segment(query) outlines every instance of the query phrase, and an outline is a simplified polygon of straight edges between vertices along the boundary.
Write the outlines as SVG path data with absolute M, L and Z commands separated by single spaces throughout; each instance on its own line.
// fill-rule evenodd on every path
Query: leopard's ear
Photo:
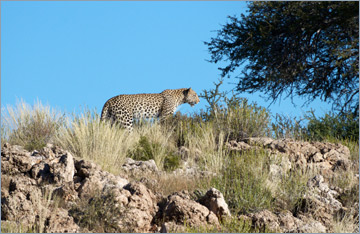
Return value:
M 187 88 L 189 89 L 186 89 L 183 91 L 184 95 L 187 95 L 189 92 L 191 88 Z

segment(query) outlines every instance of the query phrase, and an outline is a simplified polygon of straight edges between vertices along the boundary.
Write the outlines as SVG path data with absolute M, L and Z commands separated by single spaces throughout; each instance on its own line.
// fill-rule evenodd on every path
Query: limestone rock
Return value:
M 146 161 L 136 161 L 130 158 L 126 158 L 125 162 L 122 166 L 122 168 L 125 172 L 135 174 L 153 173 L 159 171 L 154 160 L 153 159 Z
M 242 151 L 247 150 L 251 148 L 251 146 L 244 142 L 238 142 L 234 140 L 232 140 L 228 142 L 227 141 L 226 145 L 230 150 L 235 151 Z
M 206 192 L 205 196 L 199 199 L 199 203 L 205 206 L 211 211 L 218 217 L 231 216 L 231 214 L 227 204 L 225 201 L 223 194 L 218 190 L 214 188 L 212 188 Z
M 184 225 L 185 221 L 190 227 L 198 227 L 206 225 L 214 225 L 219 226 L 219 221 L 215 214 L 206 207 L 202 205 L 179 194 L 173 194 L 168 197 L 165 205 L 163 211 L 163 217 L 165 218 L 164 222 L 174 222 L 177 224 Z
M 78 233 L 80 230 L 79 226 L 76 224 L 71 216 L 69 216 L 68 211 L 64 209 L 58 208 L 55 212 L 51 212 L 49 217 L 48 217 L 46 222 L 49 224 L 44 228 L 44 232 L 47 233 Z

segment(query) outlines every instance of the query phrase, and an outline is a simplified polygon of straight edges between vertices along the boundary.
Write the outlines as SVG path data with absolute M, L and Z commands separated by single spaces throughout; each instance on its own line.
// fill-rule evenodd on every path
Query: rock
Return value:
M 75 172 L 74 160 L 72 155 L 68 152 L 67 152 L 61 156 L 55 163 L 59 164 L 58 165 L 53 167 L 52 174 L 53 172 L 54 176 L 55 183 L 65 183 L 73 181 L 73 179 Z
M 301 204 L 298 206 L 296 215 L 299 219 L 303 221 L 303 225 L 298 225 L 296 232 L 324 232 L 331 231 L 332 229 L 334 218 L 344 210 L 344 208 L 338 199 L 337 201 L 338 193 L 335 189 L 337 188 L 331 189 L 324 181 L 324 177 L 321 175 L 317 175 L 307 182 L 308 189 L 302 200 Z
M 274 139 L 267 137 L 252 137 L 244 139 L 244 142 L 250 145 L 253 145 L 266 146 L 273 142 L 274 140 Z
M 226 145 L 230 150 L 235 151 L 242 151 L 247 150 L 251 148 L 251 146 L 244 142 L 238 142 L 234 140 L 232 140 L 228 142 L 227 141 Z
M 126 158 L 125 162 L 122 166 L 122 168 L 125 172 L 135 174 L 140 174 L 142 175 L 146 173 L 154 173 L 159 171 L 154 160 L 153 159 L 146 161 L 136 161 L 130 158 Z
M 290 211 L 287 210 L 280 212 L 278 215 L 279 224 L 281 229 L 285 232 L 294 233 L 294 232 L 298 232 L 298 228 L 305 224 L 304 223 L 302 220 L 301 220 L 293 216 L 293 215 Z
M 122 188 L 113 187 L 106 192 L 111 195 L 114 203 L 113 206 L 117 208 L 120 211 L 113 214 L 113 218 L 115 221 L 116 230 L 123 232 L 148 232 L 152 227 L 151 223 L 158 209 L 156 202 L 156 199 L 154 194 L 142 184 L 138 182 L 128 184 Z
M 68 211 L 64 209 L 58 208 L 55 212 L 51 212 L 49 217 L 47 218 L 46 223 L 49 224 L 45 226 L 44 231 L 46 233 L 79 233 L 80 231 L 80 227 L 76 224 L 71 216 L 69 216 Z
M 191 227 L 201 227 L 207 225 L 214 225 L 219 226 L 219 221 L 215 214 L 206 207 L 196 202 L 178 194 L 173 194 L 168 197 L 166 203 L 162 212 L 163 212 L 164 222 L 173 222 L 179 225 L 183 225 L 185 224 Z
M 282 211 L 276 214 L 273 213 L 268 210 L 263 210 L 258 212 L 240 216 L 243 220 L 249 219 L 251 220 L 253 227 L 257 228 L 260 232 L 270 231 L 290 233 L 326 233 L 326 228 L 321 222 L 317 221 L 310 217 L 302 215 L 300 215 L 300 218 L 294 217 L 290 211 Z
M 26 151 L 23 147 L 19 146 L 11 146 L 10 144 L 6 143 L 5 143 L 3 147 L 1 149 L 1 171 L 3 172 L 7 172 L 7 174 L 11 174 L 24 173 L 29 172 L 33 165 L 34 165 L 38 162 L 38 158 L 32 157 L 31 156 L 30 152 Z
M 77 172 L 75 175 L 76 182 L 74 186 L 79 195 L 80 198 L 89 198 L 94 196 L 94 192 L 100 191 L 104 191 L 112 187 L 123 188 L 124 185 L 128 184 L 128 180 L 125 179 L 119 176 L 115 176 L 112 174 L 105 171 L 100 170 L 100 167 L 93 163 L 82 160 L 75 161 L 75 165 Z
M 326 233 L 326 227 L 319 222 L 314 220 L 314 222 L 311 222 L 306 224 L 302 226 L 298 229 L 298 232 L 303 233 Z
M 1 207 L 1 216 L 2 220 L 17 221 L 25 227 L 30 227 L 34 226 L 36 221 L 36 217 L 39 213 L 42 206 L 34 197 L 40 197 L 41 191 L 33 187 L 28 187 L 32 190 L 25 194 L 20 191 L 16 191 L 12 192 L 9 196 L 1 198 L 2 202 Z
M 175 222 L 166 222 L 164 223 L 163 223 L 160 230 L 158 231 L 161 233 L 185 233 L 186 229 L 187 228 L 183 225 L 176 224 Z
M 308 181 L 307 185 L 310 189 L 309 193 L 307 197 L 312 199 L 312 200 L 316 199 L 317 200 L 325 206 L 328 206 L 331 210 L 335 212 L 340 210 L 342 208 L 342 204 L 334 197 L 338 197 L 338 192 L 329 188 L 328 184 L 324 182 L 324 178 L 320 175 L 317 175 Z
M 325 233 L 327 232 L 326 228 L 321 222 L 317 221 L 310 217 L 300 216 L 300 217 L 303 222 L 303 224 L 298 227 L 296 231 L 296 232 L 303 233 Z
M 212 188 L 206 192 L 205 196 L 199 199 L 199 203 L 205 206 L 216 215 L 220 218 L 221 217 L 229 216 L 230 218 L 231 214 L 230 211 L 222 193 L 218 190 L 214 188 Z
M 274 214 L 268 210 L 265 210 L 252 214 L 249 215 L 252 220 L 253 226 L 263 232 L 267 229 L 271 231 L 275 231 L 276 232 L 280 231 L 280 227 L 278 217 Z
M 350 152 L 348 148 L 340 144 L 336 144 L 324 142 L 309 142 L 297 141 L 290 139 L 273 140 L 273 139 L 264 137 L 266 138 L 248 138 L 243 141 L 251 146 L 261 146 L 267 148 L 271 154 L 279 153 L 288 158 L 293 165 L 304 171 L 316 171 L 327 178 L 329 178 L 333 176 L 335 170 L 341 169 L 342 170 L 348 170 L 351 164 L 349 159 L 350 157 Z M 273 168 L 273 172 L 280 171 L 276 168 Z M 233 141 L 231 144 L 235 144 Z

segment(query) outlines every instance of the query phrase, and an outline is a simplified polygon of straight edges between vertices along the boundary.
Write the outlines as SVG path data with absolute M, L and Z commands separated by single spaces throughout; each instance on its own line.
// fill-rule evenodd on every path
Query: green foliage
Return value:
M 215 127 L 218 131 L 222 131 L 226 134 L 226 138 L 230 139 L 239 140 L 250 137 L 259 137 L 263 136 L 268 135 L 270 130 L 269 128 L 270 116 L 268 112 L 265 108 L 259 106 L 255 103 L 249 104 L 247 98 L 239 98 L 234 95 L 230 98 L 224 98 L 225 105 L 216 105 L 214 109 L 209 112 L 211 113 L 204 113 L 205 119 L 208 121 L 213 121 Z
M 211 55 L 211 62 L 225 61 L 227 65 L 221 68 L 222 76 L 229 75 L 240 67 L 243 71 L 235 78 L 239 78 L 237 90 L 241 92 L 248 92 L 253 93 L 257 91 L 264 92 L 268 99 L 275 101 L 283 95 L 288 97 L 301 96 L 305 97 L 309 102 L 319 98 L 325 101 L 332 101 L 335 108 L 342 112 L 350 111 L 358 114 L 359 104 L 358 98 L 359 90 L 359 5 L 358 1 L 351 2 L 323 1 L 301 1 L 297 2 L 283 1 L 253 1 L 248 4 L 249 8 L 248 13 L 238 18 L 234 17 L 229 17 L 230 22 L 224 25 L 215 38 L 211 38 L 210 42 L 205 42 Z
M 301 119 L 299 120 L 295 117 L 292 118 L 288 116 L 277 114 L 276 115 L 274 121 L 271 125 L 272 127 L 273 137 L 277 139 L 288 138 L 296 139 L 299 140 L 304 139 L 305 136 L 306 138 L 306 130 L 301 124 Z
M 259 229 L 257 228 L 252 226 L 251 220 L 241 219 L 243 218 L 234 217 L 236 218 L 232 218 L 226 219 L 222 222 L 220 227 L 207 226 L 195 227 L 190 227 L 186 225 L 185 232 L 186 233 L 269 233 L 273 232 L 266 227 Z
M 359 117 L 355 116 L 351 113 L 343 114 L 336 114 L 330 111 L 321 117 L 316 117 L 313 110 L 307 113 L 303 118 L 298 120 L 296 117 L 292 118 L 277 114 L 275 120 L 272 124 L 273 137 L 278 138 L 291 138 L 300 140 L 337 141 L 342 140 L 345 145 L 347 141 L 359 142 Z M 304 120 L 305 124 L 301 124 Z
M 26 226 L 20 223 L 8 221 L 2 220 L 1 223 L 1 233 L 38 233 L 35 227 L 33 226 Z
M 2 115 L 2 130 L 2 141 L 7 141 L 12 144 L 17 144 L 22 146 L 29 151 L 43 148 L 48 143 L 52 142 L 57 134 L 60 128 L 64 126 L 65 122 L 65 117 L 58 112 L 51 110 L 49 106 L 45 106 L 38 102 L 31 107 L 22 101 L 17 104 L 16 108 L 8 107 L 6 112 Z
M 164 169 L 167 171 L 172 171 L 176 169 L 180 166 L 181 160 L 181 158 L 177 155 L 173 153 L 170 153 L 165 157 L 164 162 Z
M 281 201 L 282 204 L 280 208 L 283 210 L 289 210 L 295 212 L 296 207 L 298 206 L 307 190 L 307 182 L 310 178 L 310 173 L 304 173 L 299 170 L 292 170 L 281 176 L 280 180 L 277 184 L 275 193 L 278 201 Z
M 329 138 L 342 139 L 351 139 L 357 142 L 359 141 L 359 117 L 355 116 L 351 113 L 343 114 L 335 114 L 331 112 L 325 114 L 325 116 L 317 118 L 312 110 L 304 117 L 309 121 L 307 127 L 308 134 L 311 139 L 324 140 Z
M 141 136 L 138 143 L 137 143 L 133 149 L 129 150 L 127 156 L 134 159 L 135 160 L 146 161 L 152 159 L 156 161 L 160 154 L 165 156 L 160 158 L 162 158 L 160 167 L 161 168 L 165 169 L 166 171 L 170 171 L 174 170 L 180 166 L 180 156 L 176 155 L 171 151 L 168 149 L 164 149 L 164 147 L 159 143 L 155 141 L 157 140 L 152 140 L 150 141 L 148 137 L 144 136 Z
M 199 115 L 200 115 L 204 122 L 211 123 L 218 135 L 221 132 L 225 133 L 225 139 L 236 140 L 240 140 L 249 137 L 259 137 L 269 135 L 270 131 L 269 125 L 270 121 L 270 116 L 268 110 L 253 103 L 249 104 L 246 98 L 237 97 L 234 93 L 229 97 L 228 92 L 220 92 L 219 87 L 223 83 L 223 79 L 220 79 L 218 83 L 215 83 L 215 89 L 205 90 L 199 95 L 207 101 L 209 105 L 206 111 L 201 111 Z
M 146 160 L 154 159 L 156 154 L 160 153 L 161 149 L 161 145 L 159 143 L 153 142 L 153 143 L 149 141 L 149 139 L 145 136 L 141 136 L 139 141 L 138 143 L 133 150 L 130 150 L 128 156 L 134 159 L 135 160 L 148 161 Z
M 75 203 L 71 209 L 69 210 L 69 214 L 73 217 L 75 222 L 82 228 L 87 228 L 85 229 L 101 233 L 108 232 L 126 232 L 129 230 L 120 230 L 117 224 L 118 220 L 113 217 L 121 217 L 122 212 L 123 213 L 125 208 L 120 207 L 116 206 L 117 202 L 112 194 L 102 195 L 97 194 L 88 201 L 88 203 L 84 202 L 86 199 L 79 203 Z

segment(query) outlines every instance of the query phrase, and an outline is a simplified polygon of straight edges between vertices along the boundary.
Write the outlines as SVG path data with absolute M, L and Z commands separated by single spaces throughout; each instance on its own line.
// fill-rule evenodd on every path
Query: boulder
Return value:
M 152 224 L 153 218 L 158 210 L 155 197 L 153 193 L 142 184 L 137 182 L 127 184 L 124 188 L 112 187 L 105 191 L 105 201 L 108 200 L 110 194 L 112 204 L 111 202 L 110 206 L 117 211 L 110 213 L 111 217 L 113 226 L 117 232 L 148 232 L 152 228 Z
M 206 193 L 205 196 L 204 196 L 198 200 L 199 203 L 205 206 L 211 211 L 219 218 L 227 216 L 230 217 L 231 215 L 230 211 L 222 193 L 218 190 L 214 188 L 210 188 Z
M 326 233 L 326 228 L 322 223 L 311 218 L 306 216 L 294 217 L 290 211 L 283 211 L 275 213 L 268 210 L 263 210 L 258 212 L 239 216 L 243 219 L 250 219 L 254 228 L 255 228 L 261 232 L 269 231 L 272 232 L 299 233 Z
M 336 170 L 348 170 L 351 164 L 350 159 L 350 150 L 345 146 L 338 143 L 318 142 L 313 142 L 297 141 L 290 139 L 284 139 L 276 140 L 266 137 L 245 138 L 242 142 L 231 141 L 226 144 L 233 148 L 239 147 L 240 144 L 246 144 L 252 147 L 256 147 L 260 146 L 266 148 L 272 154 L 280 154 L 288 159 L 295 167 L 304 171 L 315 171 L 327 178 L 331 178 Z M 278 174 L 279 170 L 273 166 L 272 171 L 276 174 Z M 282 168 L 285 165 L 281 165 Z
M 238 142 L 234 140 L 232 140 L 228 142 L 227 141 L 226 146 L 232 151 L 243 151 L 247 150 L 251 148 L 251 146 L 244 142 Z
M 75 189 L 78 193 L 80 198 L 88 198 L 92 197 L 95 193 L 99 191 L 103 191 L 111 187 L 123 188 L 123 186 L 129 183 L 126 179 L 101 170 L 99 166 L 91 162 L 83 160 L 75 160 L 75 165 L 77 172 L 74 179 L 74 185 Z
M 190 199 L 189 195 L 179 193 L 175 193 L 168 196 L 166 202 L 162 211 L 164 220 L 166 222 L 172 222 L 178 225 L 187 225 L 191 227 L 201 227 L 207 225 L 212 225 L 219 226 L 219 222 L 217 216 L 211 211 L 206 207 L 200 204 L 195 201 Z M 169 231 L 175 231 L 174 229 Z
M 146 161 L 136 161 L 130 158 L 126 158 L 125 162 L 122 166 L 122 169 L 127 173 L 138 174 L 142 175 L 148 173 L 155 173 L 159 171 L 154 160 L 153 159 Z

